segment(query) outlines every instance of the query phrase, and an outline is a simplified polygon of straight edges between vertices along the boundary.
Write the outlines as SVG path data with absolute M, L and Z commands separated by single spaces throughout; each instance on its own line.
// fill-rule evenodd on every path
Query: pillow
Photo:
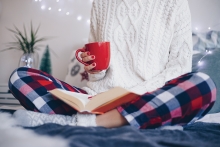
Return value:
M 196 36 L 197 37 L 197 41 L 194 46 L 194 52 L 192 65 L 192 69 L 193 71 L 197 71 L 205 73 L 210 76 L 216 85 L 217 89 L 217 98 L 215 103 L 211 110 L 210 109 L 209 113 L 216 113 L 220 112 L 220 32 L 215 31 L 211 31 L 205 34 L 194 34 L 194 41 Z
M 65 82 L 73 86 L 75 86 L 79 88 L 83 88 L 82 87 L 86 86 L 86 84 L 88 80 L 88 75 L 86 71 L 85 73 L 84 66 L 84 65 L 79 62 L 78 61 L 75 57 L 75 50 L 74 50 L 71 55 L 70 60 L 70 62 L 68 66 L 68 72 L 65 78 Z
M 211 31 L 207 33 L 196 33 L 198 34 L 193 33 L 193 40 L 195 45 L 194 45 L 193 49 L 196 51 L 205 52 L 208 48 L 208 50 L 218 48 L 220 48 L 220 31 Z

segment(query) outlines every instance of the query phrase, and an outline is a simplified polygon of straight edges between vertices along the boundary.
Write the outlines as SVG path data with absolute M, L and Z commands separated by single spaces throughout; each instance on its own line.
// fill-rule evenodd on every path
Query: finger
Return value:
M 82 52 L 80 56 L 82 58 L 86 57 L 90 55 L 90 52 Z
M 95 59 L 95 56 L 93 54 L 92 56 L 88 56 L 83 58 L 82 59 L 83 62 L 87 62 Z
M 90 72 L 96 65 L 96 63 L 93 63 L 87 66 L 84 66 L 84 69 L 88 72 Z

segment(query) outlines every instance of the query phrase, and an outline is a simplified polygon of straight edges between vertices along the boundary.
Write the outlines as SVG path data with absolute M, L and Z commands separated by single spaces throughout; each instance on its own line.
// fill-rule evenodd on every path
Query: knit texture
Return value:
M 96 115 L 94 114 L 87 114 L 77 113 L 76 116 L 76 124 L 77 126 L 81 126 L 88 127 L 88 126 L 92 127 L 93 125 L 93 127 L 97 126 L 96 121 Z
M 104 76 L 95 76 L 100 78 L 93 78 L 93 80 L 88 82 L 88 87 L 82 88 L 92 95 L 106 91 L 111 88 L 118 86 L 120 86 L 129 90 L 142 94 L 153 91 L 163 86 L 168 81 L 186 73 L 191 71 L 192 53 L 192 42 L 191 17 L 187 0 L 94 0 L 91 15 L 91 29 L 89 38 L 89 42 L 104 41 L 110 41 L 111 45 L 111 58 L 110 65 Z
M 36 112 L 24 110 L 17 110 L 13 115 L 18 124 L 19 125 L 25 127 L 33 127 L 38 126 L 49 123 L 54 123 L 62 125 L 69 125 L 76 126 L 76 119 L 75 114 L 72 116 L 56 114 L 48 114 Z
M 80 113 L 74 114 L 72 116 L 56 114 L 49 114 L 36 112 L 24 110 L 17 110 L 13 115 L 13 116 L 17 122 L 18 125 L 25 127 L 33 127 L 38 126 L 49 123 L 53 123 L 62 125 L 81 126 L 87 127 L 88 126 L 97 126 L 96 121 L 96 115 L 94 114 L 84 114 Z

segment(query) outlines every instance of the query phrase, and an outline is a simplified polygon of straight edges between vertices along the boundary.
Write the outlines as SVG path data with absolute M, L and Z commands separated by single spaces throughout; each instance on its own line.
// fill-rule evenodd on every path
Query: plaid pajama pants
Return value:
M 208 75 L 200 72 L 193 72 L 181 76 L 168 82 L 162 87 L 152 92 L 148 92 L 140 97 L 135 101 L 125 104 L 117 108 L 120 113 L 125 117 L 130 124 L 132 126 L 143 129 L 148 128 L 154 128 L 166 125 L 183 125 L 192 122 L 206 114 L 210 110 L 214 103 L 216 98 L 216 89 L 215 85 Z M 86 93 L 84 90 L 70 85 L 53 77 L 50 75 L 41 71 L 31 68 L 21 67 L 13 72 L 9 80 L 9 87 L 12 93 L 26 109 L 38 112 L 53 114 L 61 114 L 70 115 L 76 113 L 76 111 L 46 91 L 56 88 L 60 88 L 71 91 L 82 93 Z

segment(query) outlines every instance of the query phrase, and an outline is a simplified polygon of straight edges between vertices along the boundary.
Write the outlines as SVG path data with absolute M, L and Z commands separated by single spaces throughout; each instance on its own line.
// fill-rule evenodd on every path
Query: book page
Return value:
M 79 107 L 81 106 L 77 105 L 77 103 L 75 103 L 71 101 L 70 101 L 67 99 L 63 98 L 62 101 L 64 102 L 79 112 L 82 110 L 80 109 L 85 109 L 81 107 L 83 106 Z M 80 104 L 81 104 L 81 103 L 80 102 Z
M 74 92 L 63 90 L 62 91 L 62 92 L 74 97 L 75 98 L 79 99 L 82 103 L 84 106 L 84 108 L 86 104 L 91 100 L 88 98 L 92 96 L 90 95 L 79 93 Z
M 84 110 L 86 103 L 87 103 L 91 100 L 88 98 L 92 96 L 89 95 L 75 92 L 68 91 L 61 89 L 58 88 L 48 91 L 49 92 L 61 100 L 65 102 L 71 106 L 72 106 L 72 107 L 77 105 L 77 110 L 81 111 Z
M 113 100 L 103 104 L 96 108 L 91 111 L 92 113 L 97 112 L 106 112 L 111 110 L 126 103 L 130 102 L 134 100 L 138 100 L 140 97 L 140 96 L 134 93 L 129 93 L 117 99 L 115 99 Z
M 139 96 L 138 94 L 131 92 L 123 88 L 119 87 L 115 87 L 107 91 L 96 95 L 89 99 L 90 95 L 80 93 L 72 92 L 56 88 L 56 89 L 49 91 L 50 93 L 54 95 L 58 98 L 74 108 L 80 112 L 88 111 L 86 112 L 101 114 L 110 110 L 120 105 L 128 102 Z
M 128 94 L 129 93 L 130 93 L 129 91 L 120 87 L 116 87 L 111 89 L 110 90 L 99 94 L 93 97 L 90 102 L 86 105 L 86 108 L 91 111 L 91 110 L 111 101 L 115 101 L 114 100 L 122 97 Z

